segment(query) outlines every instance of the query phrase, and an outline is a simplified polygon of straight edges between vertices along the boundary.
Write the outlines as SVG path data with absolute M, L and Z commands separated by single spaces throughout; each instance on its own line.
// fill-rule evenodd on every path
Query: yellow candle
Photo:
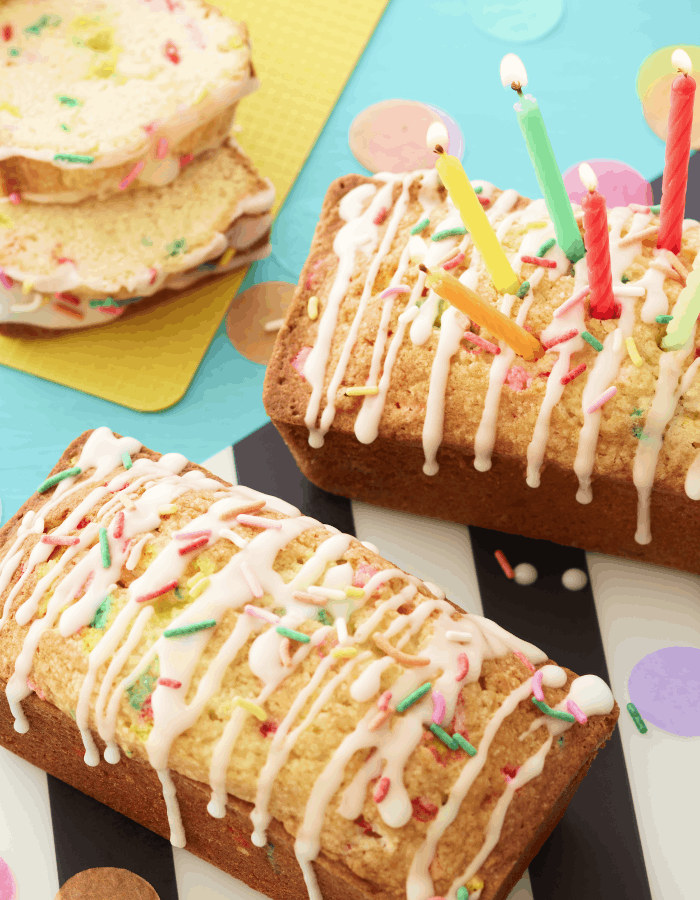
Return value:
M 472 320 L 481 326 L 487 328 L 497 339 L 502 340 L 520 356 L 527 360 L 541 357 L 544 351 L 538 339 L 454 277 L 442 270 L 432 270 L 426 279 L 425 285 L 435 291 L 438 295 L 463 312 Z
M 429 130 L 427 140 L 429 145 L 439 154 L 436 166 L 438 173 L 475 245 L 478 249 L 499 293 L 515 293 L 520 285 L 519 279 L 512 267 L 462 166 L 458 159 L 447 154 L 440 139 L 440 129 L 443 127 L 438 124 Z

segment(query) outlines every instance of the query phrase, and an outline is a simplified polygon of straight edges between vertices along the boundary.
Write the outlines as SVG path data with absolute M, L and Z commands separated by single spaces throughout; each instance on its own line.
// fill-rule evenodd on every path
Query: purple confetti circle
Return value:
M 0 857 L 0 900 L 15 900 L 17 893 L 16 883 L 14 877 L 10 868 L 6 861 Z
M 605 197 L 608 208 L 628 205 L 632 203 L 647 205 L 653 202 L 651 186 L 641 174 L 625 163 L 609 159 L 586 160 L 598 178 L 598 189 Z M 581 182 L 577 164 L 567 170 L 562 177 L 570 200 L 574 203 L 580 203 L 586 190 Z
M 684 737 L 700 736 L 700 649 L 689 647 L 668 647 L 649 654 L 634 666 L 628 684 L 629 696 L 644 719 L 672 734 Z

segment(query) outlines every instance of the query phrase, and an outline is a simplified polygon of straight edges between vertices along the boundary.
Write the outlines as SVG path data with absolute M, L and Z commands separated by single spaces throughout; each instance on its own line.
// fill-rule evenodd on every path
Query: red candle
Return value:
M 671 60 L 681 73 L 674 80 L 671 91 L 668 129 L 662 187 L 659 230 L 657 240 L 657 247 L 679 253 L 681 247 L 682 225 L 684 217 L 695 91 L 696 83 L 689 73 L 692 67 L 690 59 L 684 51 L 679 49 L 674 52 Z
M 582 199 L 581 203 L 583 211 L 584 235 L 590 292 L 590 313 L 594 318 L 603 319 L 612 318 L 616 309 L 613 293 L 606 200 L 603 195 L 597 191 L 597 178 L 588 164 L 584 163 L 579 168 L 579 175 L 588 192 Z

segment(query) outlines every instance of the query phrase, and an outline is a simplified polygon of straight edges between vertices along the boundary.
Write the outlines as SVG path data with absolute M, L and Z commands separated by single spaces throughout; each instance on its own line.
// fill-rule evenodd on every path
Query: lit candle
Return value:
M 681 245 L 682 225 L 684 217 L 695 91 L 696 83 L 690 75 L 692 64 L 688 55 L 683 49 L 676 49 L 672 55 L 672 63 L 680 73 L 674 80 L 672 85 L 662 186 L 662 195 L 660 213 L 660 223 L 656 247 L 679 253 Z
M 613 293 L 607 212 L 605 199 L 603 195 L 597 191 L 597 179 L 589 164 L 583 163 L 579 168 L 579 177 L 589 193 L 582 198 L 581 204 L 583 211 L 584 235 L 590 291 L 590 311 L 592 316 L 599 319 L 613 318 L 615 306 Z
M 700 314 L 700 254 L 697 254 L 692 270 L 687 279 L 686 285 L 680 293 L 673 308 L 673 317 L 666 330 L 666 334 L 662 340 L 662 349 L 667 350 L 679 350 L 685 345 Z
M 584 245 L 563 180 L 560 170 L 557 164 L 544 122 L 536 100 L 530 95 L 523 95 L 522 90 L 527 84 L 527 73 L 520 59 L 514 54 L 506 54 L 501 63 L 500 73 L 503 85 L 512 87 L 518 94 L 519 100 L 514 106 L 517 116 L 546 206 L 554 226 L 558 244 L 571 262 L 575 263 L 584 256 Z
M 448 136 L 445 126 L 440 123 L 434 123 L 429 129 L 427 135 L 427 145 L 439 155 L 436 165 L 438 173 L 475 245 L 480 253 L 498 293 L 515 293 L 519 288 L 520 282 L 508 259 L 462 166 L 457 158 L 449 155 L 445 151 Z
M 541 357 L 544 352 L 538 339 L 453 276 L 443 270 L 437 269 L 430 272 L 425 281 L 425 285 L 433 290 L 441 297 L 460 310 L 476 323 L 485 328 L 498 339 L 502 340 L 520 356 L 528 360 Z

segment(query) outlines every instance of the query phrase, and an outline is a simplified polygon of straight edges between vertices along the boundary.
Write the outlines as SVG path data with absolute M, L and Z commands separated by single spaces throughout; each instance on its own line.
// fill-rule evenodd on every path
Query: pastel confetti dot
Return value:
M 6 861 L 0 857 L 0 900 L 14 900 L 17 896 L 17 886 L 12 872 Z
M 488 35 L 501 41 L 516 42 L 527 42 L 536 40 L 545 36 L 558 24 L 563 12 L 563 0 L 501 0 L 497 3 L 485 3 L 481 0 L 467 0 L 466 9 L 476 27 Z
M 635 665 L 630 676 L 628 687 L 630 697 L 643 719 L 672 734 L 683 737 L 700 736 L 700 649 L 691 647 L 667 647 L 647 655 Z
M 605 196 L 608 208 L 633 204 L 648 205 L 652 202 L 652 189 L 647 180 L 637 171 L 623 162 L 609 159 L 587 160 L 598 179 L 598 190 Z M 578 173 L 578 164 L 568 169 L 563 176 L 566 189 L 571 202 L 579 204 L 586 191 L 580 180 Z

